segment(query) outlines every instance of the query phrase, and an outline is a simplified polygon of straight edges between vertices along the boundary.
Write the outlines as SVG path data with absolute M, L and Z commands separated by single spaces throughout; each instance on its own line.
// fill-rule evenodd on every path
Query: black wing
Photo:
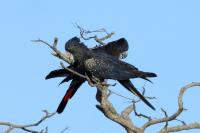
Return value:
M 49 79 L 59 77 L 64 77 L 69 75 L 69 71 L 68 73 L 65 69 L 56 69 L 58 70 L 54 70 L 49 73 L 45 78 L 46 80 Z
M 125 58 L 127 55 L 128 47 L 128 43 L 126 39 L 125 38 L 121 38 L 115 41 L 110 42 L 103 46 L 97 47 L 93 49 L 92 50 L 96 52 L 102 52 L 110 55 L 117 58 Z
M 93 57 L 93 58 L 88 59 L 84 62 L 86 70 L 92 75 L 100 79 L 107 79 L 122 80 L 126 80 L 132 78 L 138 78 L 138 77 L 146 79 L 144 78 L 149 77 L 156 77 L 156 74 L 148 72 L 144 72 L 140 71 L 135 67 L 132 65 L 127 63 L 111 57 L 104 54 L 99 54 L 94 56 Z

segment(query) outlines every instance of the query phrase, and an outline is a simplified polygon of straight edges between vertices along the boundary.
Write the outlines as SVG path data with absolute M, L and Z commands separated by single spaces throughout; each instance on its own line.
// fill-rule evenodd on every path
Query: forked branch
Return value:
M 88 40 L 93 39 L 98 43 L 101 45 L 105 45 L 105 43 L 103 41 L 110 38 L 115 34 L 114 32 L 108 33 L 106 29 L 104 28 L 103 28 L 96 30 L 90 31 L 92 30 L 87 30 L 77 24 L 75 24 L 78 29 L 79 29 L 81 38 L 85 39 L 83 40 Z M 105 36 L 101 38 L 100 38 L 96 35 L 92 36 L 90 35 L 95 33 L 105 33 Z M 85 37 L 88 36 L 90 37 Z
M 30 129 L 29 128 L 37 126 L 43 122 L 47 119 L 55 115 L 56 113 L 57 112 L 51 113 L 50 113 L 46 110 L 42 111 L 46 114 L 38 121 L 34 123 L 30 124 L 23 125 L 19 124 L 16 124 L 8 122 L 1 122 L 0 120 L 0 125 L 7 126 L 8 128 L 5 132 L 5 133 L 9 133 L 15 129 L 19 129 L 23 130 L 27 132 L 34 133 L 46 133 L 48 132 L 48 128 L 46 127 L 47 128 L 40 130 L 42 131 L 38 131 Z

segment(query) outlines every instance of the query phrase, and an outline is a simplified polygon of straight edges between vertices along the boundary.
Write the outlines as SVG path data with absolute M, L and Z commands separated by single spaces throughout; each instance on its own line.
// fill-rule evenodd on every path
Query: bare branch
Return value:
M 135 110 L 133 110 L 136 116 L 138 117 L 142 117 L 146 119 L 148 119 L 148 121 L 151 121 L 153 119 L 151 117 L 141 113 L 138 113 L 136 110 L 135 102 L 134 105 L 133 103 L 134 107 L 133 109 Z
M 186 122 L 183 121 L 178 119 L 174 119 L 177 121 L 182 123 L 182 125 L 186 125 Z
M 72 64 L 74 60 L 70 59 L 72 58 L 67 56 L 69 55 L 64 54 L 60 51 L 57 49 L 57 46 L 58 38 L 54 38 L 54 42 L 53 45 L 50 44 L 40 39 L 36 40 L 32 40 L 32 42 L 39 42 L 45 44 L 55 52 L 54 54 L 53 52 L 53 55 L 60 59 L 61 59 L 70 64 Z
M 14 131 L 14 128 L 10 126 L 9 127 L 5 132 L 6 133 L 10 133 L 13 129 Z
M 126 109 L 122 114 L 123 115 L 118 114 L 114 107 L 113 106 L 108 100 L 109 95 L 108 92 L 108 88 L 105 86 L 100 85 L 102 84 L 98 84 L 97 86 L 98 90 L 97 88 L 97 95 L 96 97 L 97 101 L 101 104 L 97 106 L 100 111 L 108 118 L 117 123 L 121 125 L 125 128 L 128 133 L 139 133 L 142 131 L 132 123 L 131 119 L 128 118 L 129 111 L 130 112 L 132 111 L 131 107 Z
M 5 133 L 9 133 L 13 130 L 16 129 L 20 129 L 28 132 L 35 133 L 46 133 L 47 131 L 47 127 L 45 131 L 44 130 L 40 131 L 37 131 L 29 129 L 28 128 L 37 126 L 43 122 L 47 119 L 55 115 L 56 113 L 57 112 L 52 113 L 48 113 L 48 111 L 44 110 L 43 112 L 46 114 L 38 121 L 34 123 L 25 125 L 16 124 L 8 122 L 1 122 L 0 120 L 0 125 L 7 126 L 8 126 L 8 128 L 5 132 Z
M 130 105 L 124 109 L 124 112 L 123 110 L 121 114 L 124 118 L 129 119 L 130 119 L 129 116 L 130 114 L 134 109 L 135 108 L 132 104 Z
M 69 127 L 65 127 L 60 133 L 63 133 L 69 129 Z
M 85 39 L 83 40 L 88 40 L 93 39 L 101 45 L 105 45 L 105 43 L 103 41 L 112 37 L 115 33 L 113 32 L 109 33 L 105 30 L 107 29 L 102 28 L 98 30 L 92 30 L 94 31 L 86 30 L 77 24 L 75 24 L 78 29 L 80 30 L 80 34 L 81 38 Z M 103 37 L 101 38 L 96 37 L 98 36 L 97 35 L 86 37 L 84 36 L 87 35 L 94 33 L 99 33 L 100 32 L 107 34 Z
M 128 100 L 133 101 L 133 99 L 126 97 L 120 94 L 113 91 L 109 89 L 107 90 L 112 94 L 114 94 L 118 96 Z
M 165 117 L 168 117 L 167 112 L 162 108 L 161 107 L 161 111 L 164 113 Z M 166 121 L 166 123 L 164 127 L 162 128 L 164 129 L 168 127 L 168 121 Z
M 193 123 L 185 125 L 180 125 L 172 127 L 168 127 L 164 129 L 163 129 L 158 133 L 163 133 L 176 132 L 186 130 L 196 129 L 200 129 L 200 123 Z
M 156 124 L 164 122 L 168 122 L 176 119 L 182 112 L 184 110 L 183 105 L 183 96 L 187 89 L 188 91 L 188 89 L 196 86 L 200 86 L 200 83 L 196 82 L 193 82 L 181 88 L 180 93 L 179 91 L 178 102 L 178 108 L 176 112 L 170 116 L 158 119 L 154 119 L 144 124 L 142 128 L 145 129 L 150 126 Z M 168 130 L 169 127 L 168 127 L 164 129 L 161 130 Z M 184 127 L 186 127 L 185 125 Z
M 60 63 L 61 67 L 74 74 L 85 79 L 89 78 L 88 77 L 77 72 L 67 67 L 66 68 L 62 62 Z

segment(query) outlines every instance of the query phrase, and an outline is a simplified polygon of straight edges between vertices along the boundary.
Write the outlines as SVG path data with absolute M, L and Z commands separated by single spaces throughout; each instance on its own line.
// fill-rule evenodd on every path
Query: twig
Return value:
M 177 111 L 173 114 L 167 117 L 162 118 L 158 119 L 154 119 L 146 123 L 141 127 L 144 129 L 145 129 L 150 126 L 153 125 L 164 122 L 168 122 L 176 119 L 182 112 L 184 110 L 183 105 L 183 96 L 187 89 L 188 91 L 188 89 L 196 86 L 200 86 L 200 83 L 198 82 L 193 82 L 181 88 L 180 93 L 179 91 L 178 102 L 178 107 Z M 164 133 L 164 131 L 166 131 L 170 128 L 168 127 L 166 128 L 161 130 L 160 132 Z M 186 127 L 188 126 L 183 126 Z M 194 126 L 197 127 L 199 126 Z M 196 125 L 198 125 L 197 123 Z
M 145 115 L 141 113 L 139 113 L 136 111 L 136 107 L 134 102 L 133 104 L 133 108 L 134 106 L 133 110 L 136 116 L 138 117 L 142 117 L 146 119 L 148 119 L 149 122 L 152 118 L 149 116 Z
M 70 64 L 74 62 L 75 61 L 70 58 L 72 57 L 67 57 L 67 56 L 57 49 L 57 46 L 58 38 L 54 38 L 54 42 L 53 45 L 50 44 L 40 39 L 36 40 L 32 40 L 32 42 L 39 42 L 45 44 L 55 52 L 54 54 L 53 52 L 53 55 L 60 59 L 61 59 Z
M 167 112 L 162 108 L 161 107 L 161 111 L 164 113 L 165 117 L 168 117 Z M 164 127 L 162 128 L 164 129 L 168 127 L 168 121 L 166 121 L 166 123 Z
M 145 90 L 146 83 L 146 81 L 142 87 L 143 91 L 142 90 L 142 95 L 145 95 L 146 89 Z
M 178 119 L 174 119 L 177 121 L 182 123 L 182 125 L 186 125 L 186 122 L 183 121 Z
M 114 94 L 120 97 L 124 98 L 128 100 L 133 101 L 133 99 L 127 97 L 113 91 L 109 89 L 107 90 L 112 94 Z
M 91 30 L 86 30 L 77 24 L 75 24 L 78 29 L 80 30 L 80 34 L 81 38 L 85 39 L 83 40 L 88 40 L 93 39 L 101 45 L 105 45 L 105 43 L 103 41 L 112 37 L 115 33 L 114 32 L 108 33 L 104 28 L 98 29 L 100 30 L 96 30 L 90 31 Z M 92 36 L 88 37 L 85 37 L 86 33 L 87 35 L 93 33 L 98 33 L 96 32 L 101 32 L 106 33 L 106 36 L 102 37 L 103 38 L 98 38 L 97 35 Z
M 34 123 L 25 125 L 16 124 L 8 122 L 0 122 L 0 125 L 7 126 L 8 126 L 8 128 L 5 132 L 5 133 L 9 133 L 13 130 L 16 129 L 20 129 L 28 132 L 35 133 L 46 133 L 46 131 L 37 131 L 29 129 L 28 128 L 37 126 L 43 122 L 47 119 L 55 115 L 56 113 L 57 112 L 53 113 L 48 113 L 48 111 L 46 110 L 42 111 L 46 114 L 38 121 Z M 47 128 L 46 129 L 47 131 Z
M 65 127 L 60 133 L 63 133 L 69 129 L 69 127 Z
M 61 67 L 74 74 L 85 79 L 87 79 L 87 76 L 81 74 L 69 68 L 64 66 L 64 65 L 61 61 L 60 63 Z

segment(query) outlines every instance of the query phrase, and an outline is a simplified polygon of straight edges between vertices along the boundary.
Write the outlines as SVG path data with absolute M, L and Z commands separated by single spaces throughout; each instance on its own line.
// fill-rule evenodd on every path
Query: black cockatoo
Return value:
M 92 49 L 88 49 L 84 44 L 80 43 L 80 39 L 76 37 L 75 37 L 71 39 L 66 43 L 66 50 L 72 53 L 74 57 L 75 61 L 75 63 L 74 64 L 69 66 L 69 68 L 74 70 L 80 73 L 85 74 L 86 72 L 91 75 L 97 77 L 102 80 L 105 79 L 113 79 L 117 80 L 127 89 L 141 98 L 147 105 L 153 109 L 155 109 L 140 93 L 133 85 L 129 79 L 130 78 L 134 78 L 139 77 L 149 80 L 145 77 L 153 77 L 157 76 L 153 73 L 147 73 L 139 71 L 138 70 L 138 69 L 131 65 L 124 62 L 119 61 L 118 58 L 120 57 L 122 58 L 126 57 L 127 52 L 128 48 L 128 44 L 126 40 L 122 38 L 116 41 L 111 42 L 106 45 Z M 64 109 L 69 99 L 74 95 L 77 90 L 81 85 L 86 80 L 71 73 L 66 70 L 62 69 L 58 69 L 49 73 L 49 75 L 47 75 L 46 79 L 65 76 L 66 78 L 60 83 L 66 82 L 72 79 L 70 86 L 62 100 L 57 110 L 58 113 L 61 113 Z M 128 76 L 129 77 L 121 75 L 121 79 L 119 76 L 120 72 L 116 72 L 116 70 L 110 71 L 111 70 L 106 68 L 106 72 L 108 70 L 112 73 L 105 75 L 104 72 L 99 75 L 99 74 L 92 72 L 94 71 L 96 72 L 103 68 L 102 70 L 104 71 L 106 66 L 98 65 L 99 64 L 94 61 L 105 64 L 108 59 L 107 60 L 108 56 L 112 61 L 112 59 L 117 63 L 116 59 L 117 60 L 118 60 L 120 66 L 127 66 L 126 69 L 130 69 L 130 71 L 134 70 L 133 74 L 136 75 L 132 77 L 129 73 Z M 100 55 L 100 57 L 104 57 L 105 55 L 105 63 L 104 61 L 102 62 L 102 58 L 97 57 L 94 55 Z M 94 66 L 92 65 L 97 65 L 98 69 L 94 70 L 93 71 Z M 77 49 L 78 54 L 73 52 L 74 48 Z M 86 55 L 85 57 L 85 53 L 87 53 Z M 95 58 L 92 57 L 94 56 Z M 112 64 L 115 65 L 117 64 Z
M 86 80 L 70 72 L 65 69 L 59 69 L 52 71 L 47 75 L 45 79 L 47 79 L 59 77 L 66 77 L 59 83 L 61 84 L 68 81 L 72 80 L 68 89 L 57 109 L 58 114 L 59 113 L 62 113 L 69 99 L 71 99 L 78 89 Z M 104 52 L 114 57 L 112 58 L 125 58 L 127 55 L 128 47 L 128 43 L 125 38 L 120 38 L 120 39 L 108 43 L 108 44 L 101 46 L 93 48 L 92 50 L 96 52 Z M 75 61 L 75 63 L 67 67 L 69 68 L 84 75 L 85 73 L 85 72 Z M 66 44 L 67 45 L 69 42 L 66 43 Z

